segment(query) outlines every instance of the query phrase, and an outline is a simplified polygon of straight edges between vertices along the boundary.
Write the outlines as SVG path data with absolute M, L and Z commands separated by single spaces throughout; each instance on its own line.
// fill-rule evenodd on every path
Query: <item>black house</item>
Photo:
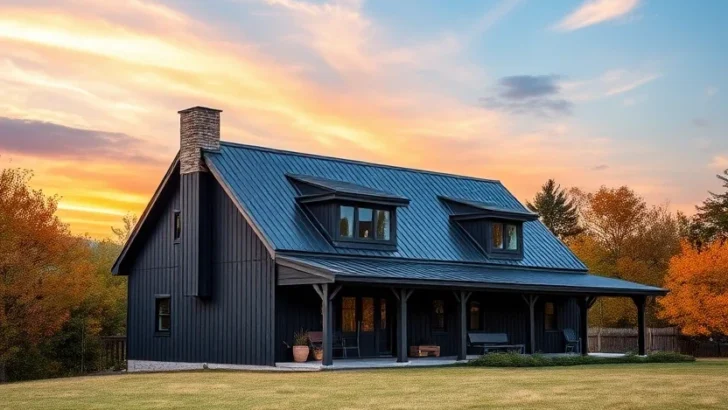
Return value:
M 390 356 L 407 362 L 409 345 L 439 345 L 443 356 L 467 357 L 467 332 L 507 333 L 510 344 L 524 344 L 529 352 L 564 352 L 564 328 L 581 335 L 581 352 L 586 352 L 587 311 L 597 296 L 620 296 L 632 298 L 639 309 L 640 353 L 644 353 L 644 310 L 646 297 L 665 294 L 663 289 L 589 274 L 584 264 L 498 181 L 402 168 L 230 143 L 220 141 L 220 111 L 196 106 L 181 112 L 181 148 L 114 266 L 113 274 L 128 275 L 128 358 L 130 371 L 148 368 L 193 368 L 203 364 L 272 366 L 288 360 L 294 331 L 301 329 L 323 332 L 324 366 L 341 354 L 335 348 L 335 336 L 357 336 L 362 357 Z

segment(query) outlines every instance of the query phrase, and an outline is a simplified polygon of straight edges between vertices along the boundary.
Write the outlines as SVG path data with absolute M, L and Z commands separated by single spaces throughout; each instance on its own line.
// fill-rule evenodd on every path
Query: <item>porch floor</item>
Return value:
M 290 362 L 278 362 L 274 365 L 281 370 L 304 371 L 335 370 L 371 369 L 382 368 L 421 367 L 443 366 L 466 363 L 481 356 L 479 355 L 468 355 L 466 360 L 461 361 L 457 360 L 456 356 L 438 357 L 409 358 L 409 362 L 398 363 L 396 357 L 351 359 L 334 359 L 332 366 L 323 366 L 321 361 L 310 361 L 302 363 Z M 590 356 L 601 357 L 615 357 L 624 356 L 624 354 L 618 353 L 589 353 Z M 547 356 L 564 356 L 576 354 L 577 353 L 552 353 L 543 355 Z

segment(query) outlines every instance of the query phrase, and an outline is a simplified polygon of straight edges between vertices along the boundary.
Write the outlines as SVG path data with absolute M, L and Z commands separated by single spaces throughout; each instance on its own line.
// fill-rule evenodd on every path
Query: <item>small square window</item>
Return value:
M 171 301 L 170 297 L 156 297 L 156 332 L 165 333 L 170 332 L 171 320 Z
M 348 206 L 341 206 L 340 209 L 339 234 L 341 237 L 348 238 L 352 238 L 354 230 L 354 207 Z
M 434 300 L 433 303 L 432 331 L 445 331 L 445 306 L 443 300 Z
M 503 249 L 504 244 L 503 243 L 504 236 L 503 233 L 503 224 L 499 223 L 492 223 L 491 241 L 493 249 Z
M 358 208 L 358 238 L 363 239 L 373 239 L 374 235 L 373 230 L 373 210 L 369 208 Z
M 180 212 L 181 211 L 178 210 L 174 211 L 173 227 L 174 231 L 174 240 L 177 241 L 180 239 L 181 235 L 181 217 Z
M 505 242 L 507 250 L 518 250 L 518 231 L 517 226 L 513 225 L 506 225 L 506 242 Z
M 544 320 L 544 324 L 545 330 L 556 330 L 557 328 L 556 313 L 556 309 L 554 303 L 550 302 L 546 302 L 544 306 L 544 311 L 545 315 Z

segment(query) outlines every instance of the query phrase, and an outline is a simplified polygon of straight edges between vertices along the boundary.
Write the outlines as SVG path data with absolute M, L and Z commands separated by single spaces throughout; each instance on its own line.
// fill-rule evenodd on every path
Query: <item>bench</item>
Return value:
M 504 333 L 468 333 L 468 345 L 474 348 L 478 348 L 482 350 L 482 354 L 486 354 L 492 351 L 507 351 L 505 352 L 516 351 L 521 354 L 525 353 L 525 344 L 513 344 L 509 343 L 508 335 Z

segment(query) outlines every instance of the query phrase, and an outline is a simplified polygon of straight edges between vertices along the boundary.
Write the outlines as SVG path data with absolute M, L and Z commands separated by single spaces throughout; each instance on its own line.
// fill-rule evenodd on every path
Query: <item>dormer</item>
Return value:
M 523 259 L 523 222 L 537 220 L 539 215 L 523 210 L 504 209 L 491 202 L 483 202 L 465 199 L 439 196 L 440 200 L 447 206 L 450 212 L 450 219 L 461 227 L 476 244 L 489 258 L 500 259 Z
M 397 247 L 397 208 L 409 206 L 409 199 L 398 195 L 345 181 L 332 180 L 314 176 L 287 174 L 286 176 L 298 193 L 296 200 L 313 218 L 320 229 L 335 247 L 395 251 Z

